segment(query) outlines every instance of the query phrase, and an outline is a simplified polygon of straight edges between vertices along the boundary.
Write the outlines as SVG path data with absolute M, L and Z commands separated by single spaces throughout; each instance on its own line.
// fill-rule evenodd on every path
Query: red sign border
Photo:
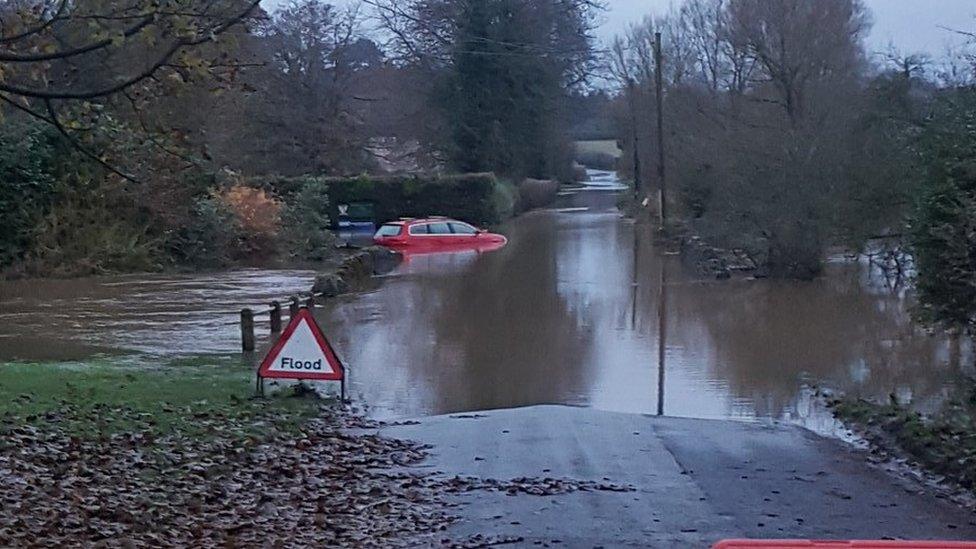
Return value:
M 259 378 L 274 379 L 287 379 L 325 381 L 343 381 L 345 369 L 328 340 L 324 335 L 314 318 L 313 314 L 306 308 L 302 308 L 296 316 L 290 320 L 288 325 L 260 365 L 257 374 Z M 315 339 L 335 373 L 289 372 L 271 371 L 270 367 L 277 359 L 285 345 L 303 320 L 307 322 Z

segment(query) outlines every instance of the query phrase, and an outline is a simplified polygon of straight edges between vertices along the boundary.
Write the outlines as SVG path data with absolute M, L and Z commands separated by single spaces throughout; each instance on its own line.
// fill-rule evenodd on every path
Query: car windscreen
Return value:
M 402 225 L 391 224 L 387 224 L 380 227 L 375 236 L 380 237 L 388 237 L 397 236 L 401 234 L 402 230 Z

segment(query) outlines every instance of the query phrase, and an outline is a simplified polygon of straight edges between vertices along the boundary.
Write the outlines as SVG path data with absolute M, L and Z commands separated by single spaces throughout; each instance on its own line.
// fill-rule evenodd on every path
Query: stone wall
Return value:
M 333 297 L 344 294 L 363 290 L 368 288 L 374 276 L 391 272 L 402 260 L 402 255 L 382 247 L 375 246 L 360 250 L 347 257 L 334 272 L 324 273 L 317 276 L 312 291 L 325 297 Z

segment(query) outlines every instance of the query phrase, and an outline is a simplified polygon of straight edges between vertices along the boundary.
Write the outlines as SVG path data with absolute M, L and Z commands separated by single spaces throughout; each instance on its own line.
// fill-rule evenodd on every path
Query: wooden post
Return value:
M 276 301 L 271 302 L 270 321 L 271 334 L 277 334 L 282 332 L 282 311 L 280 303 Z
M 315 295 L 311 295 L 307 298 L 306 303 L 306 307 L 310 310 L 314 310 L 315 308 L 316 301 L 315 300 Z
M 291 301 L 289 306 L 290 320 L 296 317 L 301 307 L 300 300 L 298 296 L 292 296 Z
M 253 310 L 246 308 L 241 311 L 241 328 L 242 348 L 244 352 L 253 352 L 255 348 L 254 321 Z

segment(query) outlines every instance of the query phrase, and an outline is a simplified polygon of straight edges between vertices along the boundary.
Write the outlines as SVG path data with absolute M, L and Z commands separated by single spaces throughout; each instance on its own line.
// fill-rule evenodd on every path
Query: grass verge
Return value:
M 123 431 L 149 431 L 157 435 L 179 434 L 205 437 L 215 424 L 254 425 L 255 430 L 262 427 L 247 420 L 260 413 L 265 416 L 270 405 L 275 411 L 274 417 L 280 418 L 272 428 L 290 430 L 316 412 L 319 406 L 304 399 L 274 396 L 267 401 L 253 399 L 253 371 L 238 360 L 224 357 L 200 357 L 189 359 L 175 359 L 150 368 L 121 363 L 115 358 L 82 363 L 0 363 L 0 415 L 7 424 L 25 423 L 39 425 L 56 420 L 62 428 L 77 435 L 87 437 L 104 436 Z
M 976 490 L 976 384 L 970 384 L 960 394 L 947 402 L 938 414 L 927 416 L 911 410 L 895 402 L 881 404 L 849 397 L 834 399 L 828 402 L 836 417 L 886 454 L 908 458 L 928 472 L 943 476 L 954 484 L 970 491 Z

